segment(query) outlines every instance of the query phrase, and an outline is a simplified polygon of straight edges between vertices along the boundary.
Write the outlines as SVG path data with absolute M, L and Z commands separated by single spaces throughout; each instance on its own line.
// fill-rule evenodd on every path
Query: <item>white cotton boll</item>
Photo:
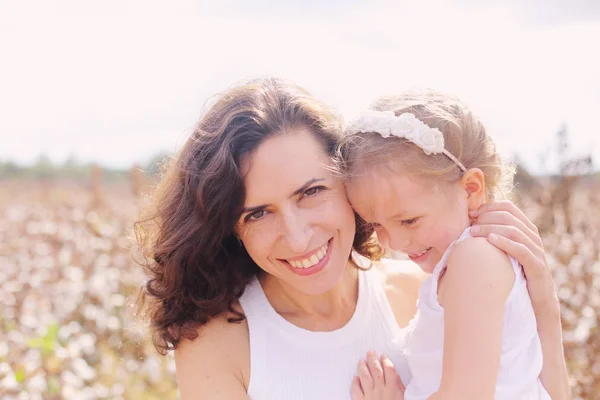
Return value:
M 139 368 L 139 364 L 134 360 L 131 360 L 131 359 L 126 362 L 126 367 L 129 372 L 135 372 Z
M 587 340 L 591 332 L 591 330 L 595 325 L 595 321 L 591 320 L 593 319 L 581 318 L 576 328 L 572 333 L 573 340 L 578 343 L 582 343 Z
M 79 222 L 83 220 L 85 216 L 85 214 L 82 209 L 76 208 L 74 208 L 71 213 L 70 217 L 73 222 Z
M 97 309 L 97 311 L 95 317 L 96 327 L 99 332 L 103 332 L 107 329 L 108 321 L 108 317 L 106 312 L 102 309 Z
M 67 351 L 70 359 L 71 358 L 76 358 L 81 356 L 81 347 L 78 341 L 72 340 L 67 345 Z
M 93 397 L 103 399 L 101 398 L 106 398 L 110 397 L 110 390 L 105 386 L 99 383 L 97 383 L 92 386 L 93 393 Z
M 68 384 L 62 387 L 61 392 L 62 397 L 66 399 L 76 399 L 79 393 L 78 392 L 75 388 Z
M 40 230 L 40 224 L 37 222 L 31 221 L 26 224 L 25 227 L 26 236 L 30 235 L 34 236 L 39 234 Z
M 120 294 L 116 293 L 110 297 L 110 303 L 112 307 L 121 307 L 125 305 L 126 301 L 125 297 Z
M 72 366 L 73 370 L 76 375 L 85 381 L 90 381 L 96 377 L 96 373 L 94 369 L 90 367 L 84 359 L 80 358 L 73 359 Z
M 70 325 L 63 325 L 65 326 L 61 326 L 58 331 L 58 338 L 62 341 L 64 342 L 67 341 L 72 334 L 70 327 Z
M 67 278 L 75 282 L 79 282 L 83 281 L 84 277 L 84 274 L 80 267 L 71 266 L 66 268 L 64 272 Z
M 84 316 L 86 319 L 91 321 L 95 320 L 97 315 L 98 311 L 97 307 L 91 304 L 86 304 L 83 308 L 83 312 Z
M 31 392 L 45 392 L 47 389 L 47 384 L 45 376 L 43 373 L 37 373 L 27 379 L 27 389 Z
M 50 269 L 54 267 L 55 266 L 55 262 L 54 258 L 50 255 L 45 256 L 41 257 L 37 260 L 37 264 L 38 268 L 43 269 Z
M 69 354 L 66 348 L 62 347 L 57 347 L 55 350 L 54 355 L 59 359 L 63 360 L 69 357 Z
M 2 341 L 1 343 L 0 341 L 0 358 L 5 358 L 8 354 L 8 350 L 9 352 L 8 346 L 6 342 Z M 0 373 L 2 372 L 0 369 Z
M 9 374 L 12 370 L 9 364 L 5 362 L 1 363 L 0 364 L 0 376 L 3 376 Z
M 65 384 L 64 388 L 70 387 L 74 389 L 75 389 L 79 388 L 83 386 L 83 381 L 80 377 L 69 370 L 66 370 L 62 372 L 61 377 L 62 382 Z M 68 397 L 71 398 L 73 397 Z
M 121 396 L 125 391 L 125 389 L 123 385 L 119 383 L 115 383 L 112 388 L 112 392 L 113 396 Z
M 82 328 L 79 322 L 75 321 L 71 321 L 67 326 L 72 335 L 80 333 L 82 330 Z
M 12 280 L 14 281 L 3 282 L 4 290 L 10 293 L 17 293 L 22 291 L 23 286 L 23 282 L 20 280 Z
M 53 250 L 52 249 L 48 243 L 40 242 L 38 242 L 33 245 L 32 249 L 35 254 L 39 256 L 43 256 L 51 254 Z M 38 228 L 42 231 L 43 231 L 44 227 L 43 225 Z
M 41 271 L 40 272 L 31 274 L 29 280 L 29 282 L 32 288 L 37 289 L 39 288 L 44 280 L 44 275 L 40 273 Z
M 15 347 L 24 345 L 25 341 L 24 335 L 20 332 L 16 330 L 11 330 L 13 331 L 8 332 L 7 337 L 8 341 L 14 343 Z
M 19 320 L 20 324 L 24 327 L 31 328 L 29 329 L 34 329 L 38 328 L 39 321 L 38 320 L 35 316 L 28 313 L 24 314 L 26 313 L 22 314 Z
M 109 255 L 105 254 L 100 254 L 95 260 L 95 261 L 94 265 L 96 269 L 102 270 L 106 270 L 111 264 L 111 258 Z
M 30 373 L 37 370 L 41 365 L 42 361 L 40 351 L 37 349 L 31 349 L 26 352 L 24 356 L 23 361 L 24 368 L 27 373 Z
M 57 257 L 57 261 L 59 265 L 64 266 L 68 265 L 71 263 L 72 257 L 72 250 L 67 247 L 62 247 L 59 252 Z
M 79 398 L 84 399 L 96 399 L 95 392 L 93 388 L 91 387 L 84 387 L 80 392 L 79 394 Z
M 31 392 L 30 391 L 28 400 L 44 400 L 42 393 L 36 392 Z
M 81 335 L 79 339 L 79 343 L 82 350 L 84 354 L 89 355 L 93 354 L 95 352 L 96 348 L 95 349 L 96 341 L 96 336 L 92 333 L 86 333 L 82 335 Z
M 32 400 L 30 393 L 24 391 L 19 393 L 17 399 L 20 400 Z
M 107 326 L 111 331 L 115 331 L 119 329 L 121 325 L 119 320 L 118 318 L 114 316 L 110 316 L 107 321 Z
M 3 304 L 3 307 L 12 307 L 16 305 L 16 299 L 13 293 L 4 290 L 0 290 L 0 304 Z
M 6 218 L 11 221 L 16 222 L 20 222 L 24 220 L 27 214 L 27 210 L 22 206 L 14 206 L 7 209 L 6 208 L 5 214 Z
M 4 388 L 6 390 L 14 390 L 18 389 L 20 385 L 19 384 L 16 379 L 15 375 L 12 372 L 7 375 L 0 382 L 0 387 Z
M 5 307 L 3 310 L 3 318 L 6 320 L 12 320 L 16 318 L 16 312 L 15 308 L 11 307 Z
M 141 369 L 149 378 L 153 383 L 157 383 L 160 379 L 162 375 L 161 368 L 160 364 L 156 358 L 146 358 L 143 363 Z

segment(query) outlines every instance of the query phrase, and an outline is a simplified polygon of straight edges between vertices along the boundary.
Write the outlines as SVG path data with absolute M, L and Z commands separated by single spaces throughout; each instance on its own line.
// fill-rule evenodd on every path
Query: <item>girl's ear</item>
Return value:
M 469 211 L 476 211 L 480 206 L 486 202 L 485 177 L 483 172 L 477 168 L 471 168 L 464 173 L 461 180 L 461 184 L 467 194 L 468 206 Z

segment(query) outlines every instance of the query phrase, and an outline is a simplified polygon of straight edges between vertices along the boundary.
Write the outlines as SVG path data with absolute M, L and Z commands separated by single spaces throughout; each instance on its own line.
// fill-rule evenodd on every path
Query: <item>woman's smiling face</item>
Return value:
M 339 280 L 347 264 L 355 234 L 355 220 L 354 213 L 347 200 L 342 181 L 328 169 L 333 162 L 317 138 L 306 127 L 296 127 L 268 138 L 253 152 L 243 160 L 241 169 L 244 176 L 246 195 L 243 212 L 236 226 L 236 231 L 251 258 L 261 269 L 305 294 L 319 294 L 331 289 Z

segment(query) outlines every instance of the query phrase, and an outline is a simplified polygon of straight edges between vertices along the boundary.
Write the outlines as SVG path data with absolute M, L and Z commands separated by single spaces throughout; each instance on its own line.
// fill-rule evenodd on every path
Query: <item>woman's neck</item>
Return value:
M 320 331 L 337 329 L 345 325 L 353 315 L 358 299 L 358 270 L 352 266 L 348 264 L 335 286 L 326 292 L 316 295 L 311 295 L 303 293 L 286 283 L 270 275 L 265 274 L 259 278 L 264 292 L 275 311 L 290 322 L 300 327 L 311 330 Z

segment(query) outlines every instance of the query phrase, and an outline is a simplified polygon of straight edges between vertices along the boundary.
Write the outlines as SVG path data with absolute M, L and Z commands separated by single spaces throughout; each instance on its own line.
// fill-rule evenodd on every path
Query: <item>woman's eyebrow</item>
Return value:
M 312 178 L 291 194 L 289 198 L 299 195 L 307 189 L 312 185 L 317 182 L 326 180 L 322 178 Z M 242 214 L 244 214 L 259 211 L 269 206 L 269 204 L 263 204 L 263 205 L 244 207 L 242 210 Z

